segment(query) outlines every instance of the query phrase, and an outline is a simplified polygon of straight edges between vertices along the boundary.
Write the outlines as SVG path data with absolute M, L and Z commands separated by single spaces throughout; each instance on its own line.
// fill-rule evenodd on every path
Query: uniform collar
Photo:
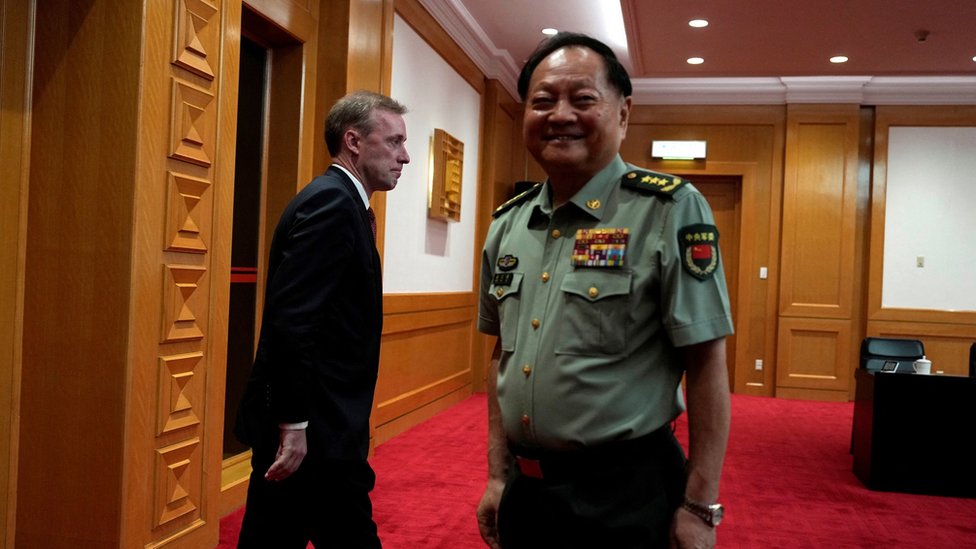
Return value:
M 609 164 L 600 171 L 575 194 L 569 201 L 582 211 L 588 214 L 597 220 L 602 220 L 611 194 L 616 188 L 615 184 L 627 170 L 627 166 L 618 153 Z
M 576 193 L 568 202 L 572 204 L 579 210 L 600 221 L 603 217 L 610 196 L 616 187 L 615 182 L 619 181 L 627 169 L 627 165 L 618 154 L 608 165 L 601 170 Z M 547 179 L 542 189 L 532 200 L 532 213 L 530 217 L 530 226 L 540 215 L 545 216 L 547 222 L 553 213 L 551 194 L 551 182 Z

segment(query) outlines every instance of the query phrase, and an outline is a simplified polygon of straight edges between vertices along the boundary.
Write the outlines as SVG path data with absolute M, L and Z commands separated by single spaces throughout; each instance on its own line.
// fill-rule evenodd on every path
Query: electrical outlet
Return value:
M 758 358 L 755 362 L 755 370 L 760 371 L 763 369 L 763 360 Z
M 916 267 L 919 268 L 924 268 L 925 264 L 925 260 L 924 256 L 917 256 L 916 261 Z

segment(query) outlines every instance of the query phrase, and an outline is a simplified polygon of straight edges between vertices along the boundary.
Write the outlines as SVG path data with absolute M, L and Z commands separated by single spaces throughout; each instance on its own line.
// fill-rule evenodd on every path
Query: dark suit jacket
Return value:
M 365 459 L 368 451 L 369 419 L 377 375 L 382 321 L 382 283 L 380 262 L 365 207 L 351 179 L 334 165 L 307 185 L 287 206 L 276 228 L 270 250 L 262 326 L 254 365 L 238 414 L 235 432 L 240 440 L 254 449 L 256 455 L 273 456 L 279 443 L 278 424 L 310 421 L 307 431 L 308 451 L 306 459 Z

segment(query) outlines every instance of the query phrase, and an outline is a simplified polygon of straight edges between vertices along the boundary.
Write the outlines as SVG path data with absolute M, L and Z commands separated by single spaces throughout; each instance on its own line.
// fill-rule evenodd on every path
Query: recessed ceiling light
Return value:
M 689 64 L 696 65 L 702 64 L 704 63 L 704 59 L 700 57 L 692 57 L 687 59 L 687 63 Z
M 975 63 L 976 61 L 976 57 L 975 55 L 972 59 Z
M 541 30 L 542 34 L 550 36 L 558 33 L 558 30 L 554 28 L 545 28 Z
M 693 19 L 688 22 L 688 25 L 695 28 L 701 28 L 705 27 L 709 25 L 709 21 L 702 19 Z
M 847 62 L 850 59 L 846 56 L 842 55 L 838 55 L 830 58 L 829 61 L 832 63 L 838 64 Z

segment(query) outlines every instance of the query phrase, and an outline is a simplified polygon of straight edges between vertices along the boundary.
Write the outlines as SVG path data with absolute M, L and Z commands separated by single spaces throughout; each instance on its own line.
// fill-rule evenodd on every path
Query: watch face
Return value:
M 713 505 L 709 506 L 712 516 L 710 521 L 713 526 L 718 526 L 722 520 L 724 516 L 724 507 L 718 503 Z

